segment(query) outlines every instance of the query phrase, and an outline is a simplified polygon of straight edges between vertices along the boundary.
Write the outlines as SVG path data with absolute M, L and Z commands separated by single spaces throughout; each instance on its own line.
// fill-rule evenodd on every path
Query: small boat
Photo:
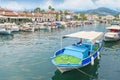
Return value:
M 7 28 L 11 30 L 11 32 L 18 32 L 19 30 L 19 26 L 14 23 L 4 23 L 3 25 Z
M 120 26 L 110 26 L 112 27 L 107 27 L 107 28 L 110 32 L 105 33 L 104 37 L 104 41 L 116 41 L 120 39 Z
M 111 25 L 119 25 L 119 22 L 112 22 Z
M 63 38 L 71 37 L 75 38 L 79 38 L 80 40 L 80 42 L 78 42 L 75 44 L 73 44 L 67 47 L 65 47 L 55 52 L 53 57 L 52 58 L 51 62 L 52 60 L 52 62 L 58 69 L 62 73 L 78 68 L 83 67 L 91 63 L 93 65 L 94 65 L 94 61 L 97 57 L 99 60 L 100 56 L 100 51 L 102 48 L 102 44 L 101 46 L 102 42 L 98 39 L 100 39 L 101 36 L 102 38 L 103 33 L 101 32 L 89 31 L 91 32 L 86 31 L 82 31 L 80 32 L 79 32 L 63 36 Z
M 11 27 L 11 31 L 14 32 L 18 32 L 19 31 L 19 27 L 16 25 L 12 26 Z
M 21 30 L 19 31 L 30 32 L 34 32 L 34 30 L 35 30 L 33 25 L 29 23 L 27 23 L 23 25 L 19 28 Z
M 11 30 L 3 28 L 1 28 L 0 31 L 0 35 L 10 35 L 11 34 Z

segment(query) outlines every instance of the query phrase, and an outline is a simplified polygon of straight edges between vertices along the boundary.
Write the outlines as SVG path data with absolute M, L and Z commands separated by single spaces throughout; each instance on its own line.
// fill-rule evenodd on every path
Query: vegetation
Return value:
M 64 54 L 62 54 L 58 55 L 57 57 L 55 57 L 54 61 L 55 59 L 56 64 L 77 64 L 81 62 L 81 59 L 78 58 L 73 56 Z
M 81 19 L 82 21 L 87 20 L 87 16 L 86 18 L 85 14 L 80 14 Z
M 34 11 L 35 13 L 40 12 L 41 12 L 41 9 L 38 7 L 34 9 Z
M 73 16 L 75 20 L 78 20 L 79 19 L 77 15 L 75 15 Z
M 60 12 L 58 13 L 63 14 L 63 11 L 61 10 L 58 11 Z
M 68 13 L 67 9 L 66 11 L 65 9 L 64 14 L 67 15 Z
M 56 11 L 55 10 L 52 6 L 49 6 L 48 9 L 52 11 Z

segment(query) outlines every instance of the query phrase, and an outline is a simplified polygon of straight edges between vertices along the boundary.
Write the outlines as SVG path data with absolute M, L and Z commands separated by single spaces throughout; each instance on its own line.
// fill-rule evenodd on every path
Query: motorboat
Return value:
M 120 39 L 120 26 L 118 26 L 114 25 L 116 26 L 107 27 L 107 28 L 110 32 L 105 33 L 104 37 L 104 41 L 116 41 Z
M 70 37 L 80 39 L 80 42 L 76 42 L 76 43 L 66 47 L 62 48 L 54 53 L 53 57 L 50 58 L 53 60 L 51 60 L 53 64 L 57 67 L 58 70 L 62 73 L 75 69 L 83 67 L 91 63 L 93 65 L 94 65 L 94 61 L 97 57 L 99 60 L 100 56 L 100 52 L 102 48 L 102 41 L 100 40 L 103 35 L 103 32 L 87 31 L 81 31 L 79 32 L 66 35 L 63 36 L 63 39 L 66 38 Z
M 4 28 L 0 28 L 0 35 L 10 35 L 11 34 L 11 30 Z

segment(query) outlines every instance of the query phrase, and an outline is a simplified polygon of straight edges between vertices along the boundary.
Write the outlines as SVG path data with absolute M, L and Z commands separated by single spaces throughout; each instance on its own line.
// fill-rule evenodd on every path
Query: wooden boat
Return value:
M 107 29 L 111 32 L 107 32 L 104 36 L 104 41 L 116 41 L 120 39 L 120 26 L 110 26 L 112 27 L 107 27 Z
M 93 66 L 95 58 L 98 58 L 96 57 L 100 58 L 100 51 L 102 48 L 101 41 L 98 41 L 98 40 L 103 34 L 102 32 L 98 32 L 92 31 L 88 32 L 86 31 L 82 31 L 80 32 L 79 32 L 63 36 L 64 38 L 68 37 L 79 38 L 81 39 L 81 41 L 77 43 L 61 49 L 56 52 L 55 53 L 53 57 L 52 58 L 52 62 L 58 69 L 62 73 L 67 72 L 65 71 L 70 71 L 70 70 L 78 68 L 83 67 L 91 63 Z

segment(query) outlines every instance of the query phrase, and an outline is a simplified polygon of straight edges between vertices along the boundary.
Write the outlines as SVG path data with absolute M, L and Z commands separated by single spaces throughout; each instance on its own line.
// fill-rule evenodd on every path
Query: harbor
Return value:
M 120 41 L 114 42 L 104 42 L 103 40 L 103 47 L 101 53 L 101 59 L 99 60 L 95 60 L 95 66 L 89 65 L 84 68 L 76 70 L 78 69 L 76 69 L 66 73 L 67 74 L 62 74 L 51 62 L 51 56 L 52 58 L 54 52 L 62 47 L 64 47 L 70 44 L 75 43 L 73 42 L 77 40 L 76 39 L 70 40 L 72 39 L 66 39 L 72 41 L 70 42 L 63 40 L 64 45 L 61 45 L 61 36 L 72 33 L 85 30 L 86 31 L 91 31 L 91 30 L 103 32 L 103 33 L 107 32 L 106 27 L 108 27 L 111 25 L 107 24 L 101 24 L 97 25 L 89 25 L 76 27 L 58 28 L 59 29 L 45 30 L 35 31 L 34 33 L 22 32 L 15 33 L 14 35 L 9 35 L 5 36 L 1 35 L 0 38 L 0 63 L 1 63 L 0 70 L 1 70 L 0 75 L 0 79 L 3 80 L 14 80 L 18 79 L 23 80 L 61 80 L 70 80 L 75 78 L 76 76 L 76 80 L 81 80 L 79 79 L 86 80 L 111 80 L 116 79 L 114 80 L 119 80 L 119 71 L 120 62 L 119 64 L 120 58 L 119 59 L 120 53 L 119 55 L 120 48 L 119 50 L 120 45 Z
M 87 3 L 83 0 L 75 0 L 77 1 L 69 0 L 21 0 L 0 0 L 0 80 L 120 80 L 120 49 L 120 9 L 119 0 L 113 1 L 115 0 L 87 0 Z

